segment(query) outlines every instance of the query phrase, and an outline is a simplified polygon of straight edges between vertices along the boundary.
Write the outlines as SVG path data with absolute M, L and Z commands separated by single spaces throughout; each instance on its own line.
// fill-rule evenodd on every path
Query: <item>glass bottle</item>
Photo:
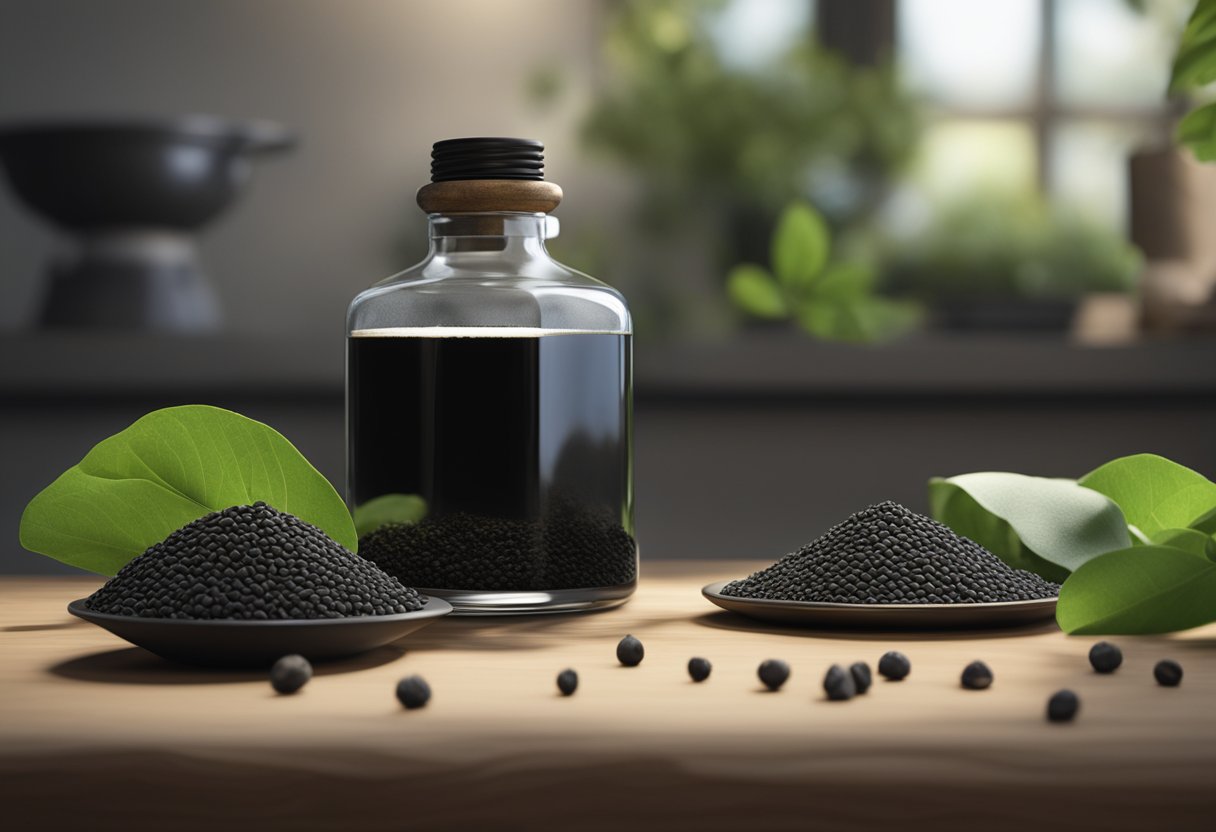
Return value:
M 519 139 L 459 139 L 436 143 L 432 155 L 432 183 L 419 190 L 418 203 L 429 216 L 430 250 L 423 262 L 358 294 L 348 312 L 347 383 L 348 497 L 360 536 L 360 552 L 408 585 L 447 599 L 463 615 L 583 610 L 623 604 L 637 585 L 637 547 L 633 536 L 631 320 L 624 298 L 612 288 L 551 259 L 544 241 L 557 222 L 547 214 L 561 201 L 561 188 L 543 180 L 543 145 Z

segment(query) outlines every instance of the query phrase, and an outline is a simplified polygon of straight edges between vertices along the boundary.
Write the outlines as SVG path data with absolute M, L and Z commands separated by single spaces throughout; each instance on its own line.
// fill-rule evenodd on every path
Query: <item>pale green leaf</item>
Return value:
M 805 294 L 823 269 L 828 259 L 831 246 L 830 235 L 826 225 L 819 213 L 807 203 L 796 202 L 785 208 L 773 237 L 771 255 L 773 271 L 781 284 L 795 294 Z
M 751 315 L 763 318 L 782 318 L 788 316 L 788 307 L 780 289 L 769 273 L 761 267 L 750 264 L 743 264 L 733 268 L 728 276 L 727 288 L 729 297 L 736 306 Z
M 1086 562 L 1108 552 L 1131 546 L 1124 519 L 1117 504 L 1071 480 L 1036 477 L 1004 472 L 979 472 L 930 481 L 930 499 L 933 516 L 956 532 L 977 541 L 1012 565 L 1057 581 Z
M 1149 537 L 1162 530 L 1189 527 L 1216 507 L 1216 485 L 1200 474 L 1165 458 L 1151 454 L 1138 454 L 1117 459 L 1102 465 L 1079 480 L 1079 484 L 1105 495 L 1119 505 L 1127 521 Z
M 1216 563 L 1187 551 L 1170 547 L 1147 545 L 1110 552 L 1083 565 L 1072 574 L 1062 586 L 1057 607 L 1057 622 L 1065 632 L 1077 634 L 1152 634 L 1188 629 L 1216 620 Z
M 372 499 L 355 507 L 353 511 L 353 518 L 356 530 L 360 538 L 387 524 L 413 524 L 419 522 L 426 516 L 428 508 L 426 502 L 421 496 L 410 494 L 389 493 Z
M 1216 557 L 1216 541 L 1209 535 L 1194 529 L 1166 529 L 1153 534 L 1151 538 L 1151 544 L 1176 548 L 1206 557 L 1212 558 Z
M 162 409 L 146 415 L 121 432 L 99 443 L 80 461 L 33 498 L 22 515 L 19 540 L 25 548 L 90 571 L 112 576 L 125 563 L 185 524 L 222 508 L 261 501 L 313 524 L 353 552 L 358 544 L 350 514 L 330 483 L 280 434 L 268 426 L 232 412 L 211 406 L 194 405 Z

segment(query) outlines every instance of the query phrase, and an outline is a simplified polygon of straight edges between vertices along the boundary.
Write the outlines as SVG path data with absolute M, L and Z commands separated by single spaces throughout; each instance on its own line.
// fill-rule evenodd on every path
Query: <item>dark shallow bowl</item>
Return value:
M 757 619 L 805 626 L 848 629 L 949 629 L 990 628 L 1032 624 L 1054 619 L 1057 599 L 990 603 L 944 604 L 858 604 L 820 603 L 741 598 L 722 594 L 721 590 L 730 581 L 722 581 L 703 586 L 702 593 L 709 601 L 726 610 Z
M 71 614 L 104 628 L 133 644 L 172 661 L 217 667 L 265 667 L 286 654 L 299 653 L 314 663 L 354 656 L 392 642 L 429 624 L 452 611 L 452 606 L 442 599 L 431 597 L 423 610 L 395 615 L 278 621 L 206 620 L 198 621 L 114 615 L 89 611 L 83 598 L 72 602 L 67 607 Z
M 15 191 L 28 206 L 59 227 L 76 232 L 121 228 L 195 230 L 220 213 L 234 198 L 250 175 L 250 156 L 289 148 L 295 139 L 287 129 L 270 122 L 252 120 L 240 121 L 204 116 L 186 116 L 181 118 L 26 122 L 0 124 L 0 161 Z

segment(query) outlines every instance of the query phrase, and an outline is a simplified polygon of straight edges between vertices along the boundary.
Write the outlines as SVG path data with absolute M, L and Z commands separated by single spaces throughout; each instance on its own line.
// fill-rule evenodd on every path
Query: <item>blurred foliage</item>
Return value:
M 1216 0 L 1199 0 L 1185 28 L 1172 67 L 1169 89 L 1171 93 L 1194 93 L 1216 81 Z M 1216 101 L 1195 108 L 1184 117 L 1177 128 L 1176 138 L 1182 144 L 1190 148 L 1196 159 L 1202 162 L 1216 161 Z
M 792 198 L 816 195 L 816 166 L 825 168 L 824 187 L 833 189 L 833 220 L 850 221 L 874 209 L 890 172 L 908 160 L 920 128 L 917 110 L 900 88 L 891 67 L 859 68 L 813 44 L 810 36 L 761 68 L 741 69 L 725 63 L 709 27 L 722 4 L 695 0 L 626 0 L 614 6 L 604 44 L 606 83 L 593 102 L 582 131 L 586 144 L 625 163 L 643 178 L 648 223 L 676 219 L 699 200 L 726 201 L 749 206 L 773 216 Z
M 751 316 L 768 319 L 793 319 L 808 333 L 823 340 L 873 342 L 893 337 L 909 330 L 919 322 L 921 315 L 917 305 L 880 297 L 874 294 L 874 269 L 867 264 L 855 261 L 832 261 L 831 256 L 831 237 L 823 218 L 806 202 L 795 202 L 786 208 L 772 237 L 770 261 L 772 272 L 756 264 L 744 263 L 733 268 L 728 277 L 728 293 L 735 305 Z
M 929 225 L 917 233 L 888 239 L 880 244 L 889 282 L 895 290 L 933 299 L 974 298 L 1070 299 L 1089 292 L 1129 292 L 1135 287 L 1141 264 L 1139 251 L 1118 234 L 1074 214 L 1049 206 L 1040 198 L 1020 198 L 992 194 L 975 196 L 935 211 Z

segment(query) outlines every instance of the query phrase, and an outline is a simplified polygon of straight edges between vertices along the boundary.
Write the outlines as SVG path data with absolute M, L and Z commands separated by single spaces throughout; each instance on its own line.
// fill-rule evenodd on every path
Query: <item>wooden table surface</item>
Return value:
M 1167 637 L 1117 637 L 1127 659 L 1110 677 L 1093 674 L 1085 657 L 1093 638 L 1067 638 L 1052 625 L 1013 631 L 915 634 L 805 631 L 750 622 L 710 606 L 698 595 L 701 584 L 747 573 L 756 563 L 646 563 L 638 596 L 623 608 L 598 614 L 510 619 L 447 619 L 363 658 L 321 667 L 312 682 L 297 696 L 276 696 L 261 673 L 204 671 L 168 664 L 66 614 L 65 603 L 88 593 L 97 581 L 57 578 L 0 580 L 0 802 L 8 829 L 122 828 L 459 829 L 862 829 L 876 827 L 985 829 L 1212 830 L 1216 813 L 1216 626 Z M 889 648 L 905 651 L 914 668 L 903 683 L 877 682 L 868 694 L 845 703 L 825 702 L 819 682 L 830 663 L 871 662 Z M 1076 723 L 1055 726 L 1044 721 L 1045 699 L 1062 686 L 1078 691 L 1083 705 Z M 435 692 L 428 708 L 406 713 L 393 698 L 397 678 L 423 674 Z M 760 661 L 780 657 L 792 665 L 790 682 L 778 693 L 763 692 L 754 673 Z M 959 672 L 976 657 L 990 663 L 996 683 L 983 693 L 959 689 Z M 614 644 L 628 632 L 644 641 L 647 658 L 635 669 L 617 665 Z M 1181 661 L 1186 677 L 1176 690 L 1156 686 L 1150 668 L 1163 656 Z M 579 670 L 580 689 L 568 700 L 558 696 L 553 679 L 566 666 Z M 685 663 L 694 654 L 711 658 L 714 673 L 703 685 L 690 682 Z

